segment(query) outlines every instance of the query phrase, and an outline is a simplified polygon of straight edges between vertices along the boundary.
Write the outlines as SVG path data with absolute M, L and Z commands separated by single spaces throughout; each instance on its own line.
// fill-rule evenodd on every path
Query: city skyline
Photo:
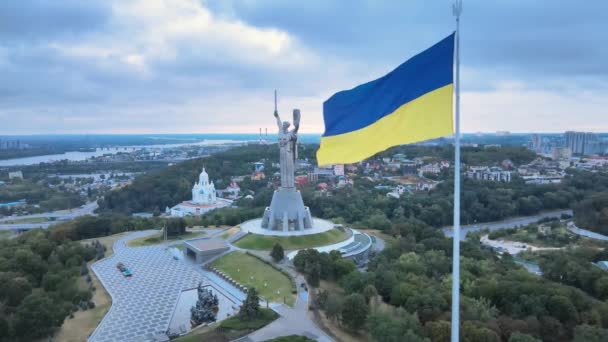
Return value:
M 338 5 L 321 2 L 295 3 L 174 0 L 170 1 L 123 1 L 63 2 L 43 5 L 37 2 L 5 2 L 0 5 L 1 38 L 0 49 L 0 71 L 4 76 L 0 82 L 0 135 L 59 134 L 257 133 L 259 127 L 271 129 L 272 89 L 279 88 L 279 112 L 287 113 L 297 106 L 306 118 L 302 133 L 323 133 L 321 103 L 332 94 L 383 75 L 405 60 L 449 34 L 455 28 L 449 4 L 383 4 L 361 1 L 347 11 Z M 560 133 L 570 130 L 596 132 L 608 132 L 605 116 L 608 67 L 602 62 L 608 58 L 608 48 L 597 44 L 606 28 L 602 16 L 608 5 L 599 1 L 588 1 L 584 6 L 563 2 L 491 4 L 467 1 L 464 8 L 462 34 L 462 130 L 469 133 L 498 131 Z

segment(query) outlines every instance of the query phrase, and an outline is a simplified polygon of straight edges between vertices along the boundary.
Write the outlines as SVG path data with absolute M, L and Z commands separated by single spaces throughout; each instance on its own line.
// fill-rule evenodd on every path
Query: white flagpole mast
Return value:
M 462 0 L 455 0 L 453 7 L 453 13 L 456 18 L 455 53 L 455 79 L 454 84 L 455 88 L 455 151 L 454 174 L 454 190 L 453 223 L 453 261 L 452 284 L 452 300 L 451 323 L 451 342 L 459 342 L 459 327 L 460 321 L 459 317 L 460 277 L 460 185 L 460 85 L 459 73 L 460 65 L 460 59 L 459 52 L 460 46 L 459 42 L 460 38 L 460 17 L 462 10 Z

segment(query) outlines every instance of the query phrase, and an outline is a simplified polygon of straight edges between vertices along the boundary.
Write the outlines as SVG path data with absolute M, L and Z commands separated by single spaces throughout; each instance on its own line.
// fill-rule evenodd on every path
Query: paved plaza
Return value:
M 219 284 L 216 278 L 209 279 L 199 266 L 187 260 L 175 259 L 167 244 L 142 247 L 126 247 L 126 241 L 132 239 L 158 233 L 158 231 L 151 230 L 131 233 L 114 244 L 114 255 L 95 263 L 92 268 L 112 298 L 112 306 L 89 339 L 92 342 L 144 341 L 151 340 L 155 335 L 164 334 L 167 330 L 179 298 L 182 291 L 194 288 L 201 282 L 211 283 L 215 289 L 222 289 L 222 294 L 230 298 L 233 302 L 240 303 L 244 295 L 226 282 Z M 121 261 L 134 275 L 129 278 L 124 277 L 116 266 Z
M 262 218 L 259 219 L 254 219 L 241 223 L 240 227 L 242 231 L 248 233 L 252 233 L 261 235 L 282 236 L 293 236 L 315 234 L 322 233 L 330 230 L 335 227 L 334 223 L 329 221 L 318 218 L 312 218 L 313 225 L 311 229 L 297 230 L 286 231 L 278 230 L 271 230 L 262 228 Z

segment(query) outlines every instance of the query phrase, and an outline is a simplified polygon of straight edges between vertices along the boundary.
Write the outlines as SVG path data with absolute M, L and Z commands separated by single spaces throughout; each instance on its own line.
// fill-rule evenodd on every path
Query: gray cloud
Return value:
M 35 0 L 6 0 L 0 2 L 0 38 L 6 43 L 13 43 L 19 45 L 27 41 L 74 36 L 78 36 L 88 32 L 98 30 L 106 24 L 111 14 L 108 7 L 101 1 L 89 1 L 67 0 L 57 1 Z
M 449 1 L 385 1 L 359 0 L 344 2 L 313 0 L 305 2 L 212 0 L 198 3 L 193 0 L 174 0 L 165 8 L 155 8 L 157 1 L 15 1 L 0 1 L 0 121 L 0 134 L 43 132 L 165 132 L 252 130 L 267 123 L 272 89 L 280 88 L 282 104 L 306 108 L 306 123 L 321 131 L 321 103 L 332 93 L 382 75 L 412 55 L 426 48 L 452 31 L 454 24 Z M 465 1 L 462 32 L 463 91 L 469 93 L 467 105 L 475 111 L 475 121 L 484 118 L 483 124 L 465 120 L 468 130 L 504 128 L 504 120 L 492 119 L 515 113 L 522 117 L 535 110 L 533 99 L 524 95 L 530 90 L 537 90 L 546 111 L 558 120 L 576 107 L 574 101 L 548 108 L 562 95 L 577 99 L 583 92 L 594 105 L 584 107 L 589 125 L 600 122 L 599 113 L 607 104 L 603 94 L 608 87 L 608 46 L 604 44 L 607 28 L 604 18 L 608 5 L 605 1 Z M 522 120 L 520 132 L 546 128 L 540 121 Z M 519 99 L 509 107 L 509 96 Z
M 591 76 L 605 78 L 608 74 L 608 45 L 603 43 L 606 39 L 608 2 L 601 0 L 583 1 L 491 1 L 465 1 L 462 22 L 462 59 L 464 65 L 474 68 L 496 69 L 525 78 L 536 77 Z M 393 65 L 430 45 L 453 30 L 455 25 L 449 1 L 390 1 L 358 0 L 347 2 L 316 1 L 296 2 L 270 1 L 259 2 L 214 0 L 209 3 L 218 11 L 227 16 L 238 17 L 254 25 L 279 27 L 293 33 L 306 42 L 328 53 L 344 56 L 349 59 L 372 61 L 376 64 Z

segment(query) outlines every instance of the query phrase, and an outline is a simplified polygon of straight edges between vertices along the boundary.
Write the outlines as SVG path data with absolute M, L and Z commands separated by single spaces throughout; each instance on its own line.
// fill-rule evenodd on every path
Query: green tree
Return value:
M 594 289 L 597 296 L 598 297 L 602 299 L 608 299 L 608 276 L 603 276 L 595 281 L 594 285 Z
M 540 342 L 542 341 L 530 335 L 518 332 L 516 332 L 510 335 L 508 342 Z
M 463 297 L 462 310 L 462 316 L 463 320 L 482 321 L 488 321 L 497 317 L 498 313 L 498 309 L 490 303 L 488 299 L 482 297 L 478 299 L 474 298 L 465 297 Z
M 48 334 L 52 331 L 52 327 L 57 326 L 64 319 L 58 317 L 58 312 L 50 298 L 42 292 L 34 292 L 23 300 L 23 303 L 20 305 L 15 313 L 14 326 L 15 334 L 23 338 L 35 338 L 44 336 Z
M 608 329 L 603 329 L 599 327 L 587 325 L 587 324 L 578 326 L 574 330 L 574 342 L 603 342 L 608 341 Z
M 246 298 L 242 305 L 240 309 L 239 314 L 244 317 L 248 320 L 254 319 L 259 313 L 260 309 L 260 305 L 259 301 L 260 301 L 258 293 L 256 289 L 252 287 L 250 287 L 247 292 Z
M 407 313 L 404 309 L 400 309 L 393 312 L 386 313 L 382 312 L 374 312 L 368 316 L 367 323 L 371 335 L 374 341 L 383 342 L 418 341 L 429 341 L 419 336 L 421 330 L 420 323 L 416 315 Z
M 363 293 L 367 303 L 369 303 L 371 299 L 377 296 L 378 294 L 376 289 L 374 285 L 370 284 L 364 288 Z
M 324 308 L 327 318 L 331 320 L 334 320 L 339 318 L 341 314 L 343 305 L 344 299 L 343 297 L 335 294 L 331 294 L 327 299 Z
M 342 321 L 349 329 L 355 331 L 363 327 L 367 317 L 369 310 L 369 308 L 364 298 L 361 294 L 355 293 L 346 297 L 343 304 L 341 313 Z
M 462 329 L 461 336 L 463 337 L 463 341 L 468 342 L 500 342 L 500 337 L 493 331 L 487 328 L 477 325 L 470 321 L 465 321 L 462 325 Z
M 320 282 L 320 275 L 321 269 L 320 265 L 318 261 L 309 261 L 306 265 L 305 271 L 306 275 L 306 280 L 309 285 L 313 287 L 318 287 Z
M 567 297 L 560 295 L 555 295 L 550 298 L 547 304 L 547 308 L 550 314 L 554 317 L 558 318 L 561 322 L 576 321 L 578 320 L 578 313 L 576 309 L 571 300 Z
M 433 342 L 449 342 L 451 334 L 451 326 L 449 322 L 443 320 L 434 321 L 430 322 L 425 325 L 425 329 L 427 332 L 427 334 Z
M 595 194 L 574 205 L 574 220 L 579 227 L 593 231 L 601 234 L 608 235 L 608 191 Z
M 271 254 L 271 256 L 275 262 L 278 262 L 284 259 L 284 250 L 282 246 L 278 243 L 275 243 L 275 244 L 272 249 Z
M 5 341 L 9 341 L 10 333 L 10 328 L 9 323 L 5 316 L 2 314 L 0 314 L 0 341 L 4 342 Z
M 8 305 L 12 306 L 16 306 L 20 304 L 22 300 L 30 294 L 32 290 L 32 286 L 27 278 L 21 277 L 16 277 L 6 280 L 0 287 L 0 298 L 6 299 Z M 8 273 L 4 275 L 10 275 L 13 273 Z M 3 277 L 0 277 L 1 281 Z
M 187 224 L 184 218 L 176 218 L 172 219 L 168 219 L 166 223 L 167 234 L 170 236 L 177 236 L 182 235 L 185 233 Z

